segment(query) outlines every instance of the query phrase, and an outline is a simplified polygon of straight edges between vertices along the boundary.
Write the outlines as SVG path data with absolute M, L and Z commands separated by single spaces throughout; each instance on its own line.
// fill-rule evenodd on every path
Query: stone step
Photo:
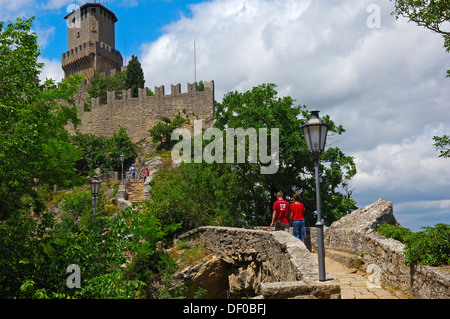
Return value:
M 143 186 L 144 186 L 142 181 L 132 181 L 130 184 L 130 188 L 128 194 L 128 201 L 134 204 L 135 203 L 142 202 L 144 199 L 144 191 Z
M 328 249 L 327 248 L 325 253 L 326 257 L 330 258 L 346 266 L 355 270 L 356 271 L 362 264 L 363 263 L 361 257 L 357 255 L 350 253 L 342 251 Z

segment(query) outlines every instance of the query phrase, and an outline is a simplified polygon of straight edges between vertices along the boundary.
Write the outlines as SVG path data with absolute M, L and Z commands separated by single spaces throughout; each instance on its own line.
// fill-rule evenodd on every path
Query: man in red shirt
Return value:
M 283 194 L 281 191 L 277 193 L 277 200 L 273 205 L 273 207 L 272 222 L 270 226 L 271 228 L 275 226 L 274 230 L 282 230 L 289 231 L 290 218 L 289 213 L 289 203 L 285 200 L 283 198 Z

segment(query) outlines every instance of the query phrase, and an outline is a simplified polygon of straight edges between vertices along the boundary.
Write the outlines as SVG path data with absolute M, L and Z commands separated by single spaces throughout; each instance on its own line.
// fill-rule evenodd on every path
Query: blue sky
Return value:
M 277 83 L 280 96 L 289 95 L 296 99 L 296 103 L 321 110 L 321 114 L 329 114 L 336 123 L 344 126 L 347 133 L 329 140 L 348 154 L 354 156 L 358 171 L 350 186 L 358 206 L 369 205 L 380 197 L 393 202 L 395 215 L 402 225 L 414 230 L 441 222 L 450 224 L 450 159 L 440 159 L 431 139 L 436 135 L 450 135 L 450 80 L 445 77 L 446 70 L 450 69 L 450 53 L 445 52 L 442 36 L 401 19 L 397 21 L 391 14 L 394 5 L 388 0 L 239 0 L 179 1 L 173 0 L 108 0 L 107 7 L 116 13 L 119 20 L 116 25 L 116 48 L 124 55 L 124 38 L 127 37 L 127 56 L 137 55 L 143 66 L 146 84 L 150 88 L 164 84 L 168 92 L 171 84 L 180 83 L 185 92 L 187 83 L 194 81 L 193 60 L 193 41 L 197 43 L 197 80 L 215 81 L 216 99 L 220 101 L 225 93 L 233 90 L 244 91 L 263 83 Z M 46 65 L 41 76 L 58 79 L 62 77 L 61 54 L 67 50 L 67 27 L 64 17 L 68 5 L 75 1 L 57 0 L 0 0 L 0 20 L 8 20 L 18 16 L 36 16 L 36 30 L 42 50 L 42 60 Z
M 127 44 L 127 56 L 129 61 L 131 54 L 139 54 L 141 44 L 155 40 L 164 33 L 164 27 L 168 24 L 175 22 L 183 17 L 189 17 L 191 13 L 190 6 L 200 2 L 200 0 L 186 1 L 158 0 L 136 1 L 120 1 L 116 0 L 102 1 L 98 1 L 117 14 L 119 20 L 116 24 L 116 47 L 125 58 L 125 36 Z M 94 2 L 83 0 L 60 0 L 38 1 L 29 0 L 9 1 L 0 0 L 0 19 L 5 20 L 14 19 L 19 16 L 36 16 L 34 29 L 38 34 L 42 52 L 42 58 L 50 60 L 60 60 L 62 53 L 68 50 L 67 28 L 65 16 L 69 7 L 74 4 L 81 5 L 87 2 Z

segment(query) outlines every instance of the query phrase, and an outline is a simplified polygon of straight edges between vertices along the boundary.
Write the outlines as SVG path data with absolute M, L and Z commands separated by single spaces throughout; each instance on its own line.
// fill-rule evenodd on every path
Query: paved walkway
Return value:
M 338 281 L 341 287 L 341 299 L 401 299 L 402 296 L 399 297 L 381 287 L 377 288 L 369 287 L 371 286 L 368 280 L 362 273 L 358 273 L 355 269 L 349 268 L 342 264 L 330 258 L 325 257 L 325 268 L 327 273 L 334 279 Z M 317 259 L 317 254 L 313 254 L 314 255 Z

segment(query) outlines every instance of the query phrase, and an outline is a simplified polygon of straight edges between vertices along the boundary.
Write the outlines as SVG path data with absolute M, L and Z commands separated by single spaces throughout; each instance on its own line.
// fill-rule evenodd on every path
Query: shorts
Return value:
M 281 230 L 286 231 L 288 232 L 289 230 L 289 223 L 283 223 L 279 220 L 276 220 L 274 224 L 274 230 L 277 231 Z

